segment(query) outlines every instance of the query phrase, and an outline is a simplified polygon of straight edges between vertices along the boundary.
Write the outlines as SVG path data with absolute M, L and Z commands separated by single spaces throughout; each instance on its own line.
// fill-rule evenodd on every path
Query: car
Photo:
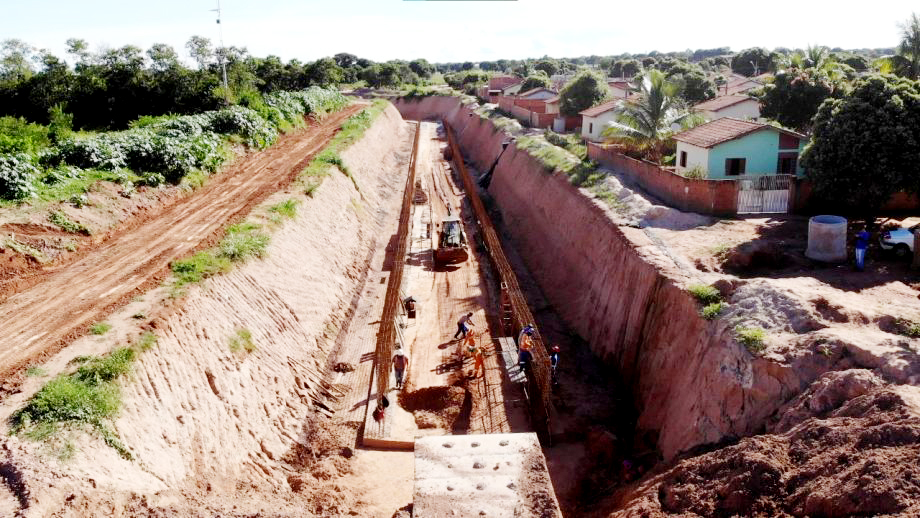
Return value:
M 893 250 L 894 254 L 899 258 L 907 258 L 913 254 L 914 234 L 920 226 L 920 224 L 907 228 L 901 227 L 891 229 L 882 233 L 879 237 L 879 244 L 883 250 Z

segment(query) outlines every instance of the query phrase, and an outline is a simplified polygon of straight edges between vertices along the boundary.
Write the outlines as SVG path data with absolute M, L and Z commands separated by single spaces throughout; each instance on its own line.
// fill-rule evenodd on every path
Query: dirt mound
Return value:
M 460 414 L 461 409 L 466 398 L 470 397 L 467 389 L 461 385 L 448 386 L 427 387 L 412 391 L 405 390 L 399 394 L 399 403 L 402 408 L 413 413 L 418 427 L 422 429 L 431 428 L 452 429 Z
M 901 386 L 872 389 L 844 403 L 824 418 L 810 418 L 781 434 L 765 435 L 744 439 L 735 445 L 683 461 L 639 486 L 638 494 L 627 495 L 625 509 L 610 516 L 655 516 L 678 514 L 682 516 L 839 516 L 892 514 L 916 516 L 920 509 L 920 478 L 916 474 L 916 460 L 920 454 L 920 387 Z M 859 392 L 859 387 L 872 386 L 871 376 L 862 371 L 823 377 L 802 399 L 812 398 L 819 409 L 834 397 L 826 397 L 834 388 Z

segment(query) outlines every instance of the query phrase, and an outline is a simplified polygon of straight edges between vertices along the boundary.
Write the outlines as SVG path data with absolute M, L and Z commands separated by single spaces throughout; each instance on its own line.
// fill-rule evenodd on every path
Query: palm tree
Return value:
M 676 124 L 683 126 L 700 124 L 699 118 L 689 117 L 689 112 L 677 95 L 679 88 L 678 84 L 667 81 L 663 72 L 652 69 L 636 79 L 634 87 L 638 94 L 621 104 L 615 111 L 616 123 L 611 124 L 602 134 L 611 142 L 621 145 L 628 149 L 642 153 L 647 159 L 659 163 L 668 145 L 668 140 L 673 133 L 672 126 Z
M 920 17 L 914 12 L 908 22 L 901 26 L 902 30 L 902 39 L 898 47 L 898 54 L 906 60 L 901 67 L 904 75 L 912 79 L 920 79 Z

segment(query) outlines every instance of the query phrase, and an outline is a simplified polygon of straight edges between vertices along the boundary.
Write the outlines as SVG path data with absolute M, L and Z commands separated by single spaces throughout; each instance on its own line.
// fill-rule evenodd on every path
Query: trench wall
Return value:
M 544 293 L 567 324 L 587 340 L 595 354 L 618 369 L 632 393 L 640 413 L 639 427 L 657 436 L 658 447 L 667 459 L 694 447 L 755 433 L 782 402 L 798 391 L 802 384 L 787 367 L 753 356 L 732 340 L 726 323 L 701 320 L 696 302 L 680 287 L 689 280 L 673 267 L 665 274 L 667 256 L 641 229 L 617 226 L 607 215 L 605 208 L 570 184 L 564 175 L 546 173 L 541 164 L 524 151 L 512 147 L 500 158 L 489 190 L 498 205 L 513 242 Z M 406 119 L 444 118 L 455 128 L 467 159 L 482 171 L 489 167 L 501 151 L 501 142 L 510 137 L 450 97 L 431 98 L 408 102 L 398 100 L 395 104 Z

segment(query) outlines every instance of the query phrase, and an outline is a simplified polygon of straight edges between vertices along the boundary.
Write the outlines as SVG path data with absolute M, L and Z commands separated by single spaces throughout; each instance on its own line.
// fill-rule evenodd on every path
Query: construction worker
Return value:
M 478 377 L 480 370 L 482 371 L 483 377 L 485 377 L 484 356 L 481 346 L 475 348 L 473 353 L 474 363 L 473 378 Z
M 466 338 L 469 327 L 475 325 L 472 321 L 473 312 L 470 312 L 465 315 L 461 316 L 457 323 L 458 327 L 457 331 L 453 338 L 456 339 L 462 334 L 462 338 Z
M 524 335 L 532 335 L 534 331 L 534 327 L 532 323 L 524 326 L 518 336 L 517 344 L 519 345 L 523 339 Z
M 551 371 L 552 375 L 551 378 L 553 383 L 556 383 L 556 372 L 559 361 L 559 356 L 560 348 L 557 344 L 552 347 L 552 351 L 549 356 L 550 358 Z
M 403 382 L 403 375 L 409 364 L 409 360 L 404 354 L 401 348 L 397 348 L 392 360 L 396 379 L 396 388 L 402 388 Z
M 523 371 L 529 364 L 532 358 L 531 350 L 533 345 L 532 339 L 533 331 L 528 332 L 521 333 L 520 341 L 518 345 L 519 353 L 518 364 Z

